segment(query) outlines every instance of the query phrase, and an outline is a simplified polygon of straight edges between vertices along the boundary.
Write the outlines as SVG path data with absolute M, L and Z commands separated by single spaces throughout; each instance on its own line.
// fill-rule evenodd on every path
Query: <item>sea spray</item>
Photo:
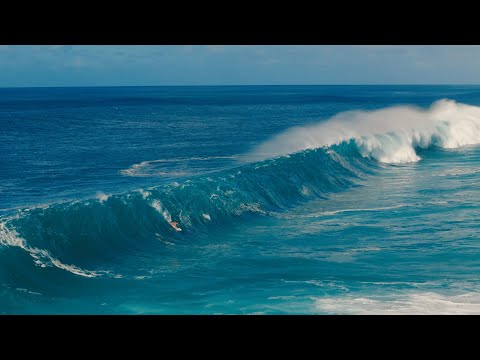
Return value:
M 480 144 L 480 107 L 458 103 L 452 100 L 444 99 L 436 102 L 427 110 L 411 106 L 395 106 L 373 111 L 351 111 L 340 113 L 326 121 L 313 125 L 292 128 L 259 145 L 255 149 L 244 156 L 243 161 L 253 161 L 285 155 L 308 149 L 313 149 L 330 146 L 344 142 L 353 142 L 363 156 L 372 158 L 385 163 L 400 163 L 415 162 L 421 159 L 414 149 L 419 148 L 427 148 L 431 146 L 437 146 L 443 148 L 455 148 L 466 145 Z

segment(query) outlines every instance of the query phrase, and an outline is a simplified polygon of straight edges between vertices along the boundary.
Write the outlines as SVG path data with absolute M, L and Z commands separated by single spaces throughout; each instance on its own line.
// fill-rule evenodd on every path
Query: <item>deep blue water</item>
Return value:
M 202 314 L 233 313 L 480 313 L 480 233 L 477 223 L 480 213 L 480 107 L 480 86 L 222 86 L 196 87 L 0 88 L 0 313 Z M 327 120 L 345 111 L 366 110 L 346 120 Z M 175 220 L 182 231 L 177 231 L 168 223 Z M 273 150 L 269 155 L 260 154 L 262 149 Z

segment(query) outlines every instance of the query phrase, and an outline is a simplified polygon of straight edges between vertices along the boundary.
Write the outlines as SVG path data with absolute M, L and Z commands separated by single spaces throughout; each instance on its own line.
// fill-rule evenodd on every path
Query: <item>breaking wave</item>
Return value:
M 362 156 L 369 157 L 384 163 L 400 163 L 415 162 L 421 159 L 416 152 L 417 148 L 427 148 L 434 146 L 445 148 L 456 148 L 480 143 L 480 107 L 458 103 L 452 100 L 444 99 L 436 102 L 427 110 L 410 106 L 398 106 L 372 111 L 352 111 L 340 113 L 328 120 L 319 124 L 289 129 L 285 132 L 262 144 L 243 158 L 248 161 L 257 161 L 263 159 L 275 157 L 304 150 L 330 146 L 344 142 L 351 142 L 355 145 Z
M 323 123 L 290 130 L 259 146 L 242 159 L 247 162 L 238 167 L 195 177 L 170 184 L 118 194 L 107 195 L 100 192 L 93 198 L 18 210 L 0 218 L 0 258 L 8 256 L 2 247 L 21 249 L 37 266 L 61 269 L 85 277 L 100 276 L 102 272 L 82 269 L 93 269 L 98 262 L 143 246 L 150 241 L 174 242 L 180 240 L 190 240 L 210 232 L 214 228 L 225 227 L 253 216 L 264 216 L 287 209 L 309 199 L 326 198 L 330 194 L 358 185 L 358 180 L 374 173 L 382 167 L 378 162 L 401 163 L 420 160 L 415 149 L 433 146 L 448 148 L 480 143 L 480 108 L 441 99 L 426 110 L 403 106 L 368 112 L 362 111 L 342 113 Z M 129 175 L 138 174 L 154 162 L 146 162 L 131 166 Z

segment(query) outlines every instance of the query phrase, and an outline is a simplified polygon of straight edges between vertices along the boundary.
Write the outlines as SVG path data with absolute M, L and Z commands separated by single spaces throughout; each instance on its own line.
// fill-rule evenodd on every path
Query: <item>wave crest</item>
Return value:
M 352 111 L 340 113 L 326 121 L 318 124 L 301 127 L 292 128 L 276 136 L 270 140 L 260 145 L 243 158 L 247 161 L 258 161 L 263 159 L 272 158 L 305 150 L 337 145 L 343 142 L 351 142 L 355 144 L 363 157 L 370 157 L 383 163 L 400 163 L 415 162 L 421 159 L 416 152 L 417 148 L 427 148 L 433 146 L 445 148 L 456 148 L 480 143 L 480 107 L 458 103 L 448 99 L 442 99 L 432 104 L 430 108 L 426 110 L 411 106 L 396 106 L 373 111 Z
M 96 263 L 103 262 L 161 239 L 167 239 L 170 243 L 184 239 L 193 239 L 208 233 L 214 228 L 229 226 L 233 223 L 246 220 L 252 216 L 264 216 L 293 206 L 309 199 L 326 197 L 330 193 L 344 190 L 355 185 L 357 179 L 372 171 L 376 166 L 374 162 L 362 157 L 349 144 L 335 148 L 305 151 L 288 157 L 268 160 L 218 172 L 209 176 L 200 176 L 183 181 L 119 194 L 107 195 L 99 192 L 93 199 L 80 200 L 27 209 L 18 210 L 15 216 L 0 218 L 0 243 L 12 247 L 20 247 L 42 263 L 62 268 L 62 264 L 76 264 L 76 268 L 70 267 L 70 272 L 85 276 L 95 276 L 97 273 L 84 271 L 79 268 L 90 267 Z M 181 232 L 172 227 L 172 222 L 177 222 Z

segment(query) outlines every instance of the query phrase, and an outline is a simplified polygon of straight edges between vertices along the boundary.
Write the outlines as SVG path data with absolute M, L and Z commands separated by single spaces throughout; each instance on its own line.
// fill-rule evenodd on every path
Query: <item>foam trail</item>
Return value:
M 21 238 L 17 232 L 6 227 L 4 223 L 0 223 L 0 245 L 16 247 L 20 248 L 28 252 L 33 259 L 36 265 L 42 267 L 54 266 L 77 275 L 85 277 L 94 277 L 98 276 L 97 272 L 85 270 L 73 265 L 64 264 L 61 261 L 54 257 L 46 250 L 30 246 L 26 243 L 25 239 Z
M 420 292 L 398 295 L 395 299 L 391 299 L 379 297 L 373 297 L 369 298 L 348 296 L 344 297 L 320 298 L 315 300 L 315 306 L 316 310 L 323 313 L 340 314 L 383 314 L 387 315 L 430 314 L 480 314 L 480 295 L 475 292 L 453 295 L 446 295 L 430 292 Z
M 384 163 L 400 163 L 415 162 L 421 159 L 414 149 L 419 148 L 427 148 L 431 146 L 436 146 L 444 148 L 453 148 L 480 143 L 480 107 L 458 103 L 452 100 L 442 99 L 432 104 L 430 108 L 426 110 L 410 106 L 396 106 L 373 111 L 352 111 L 340 113 L 326 121 L 319 124 L 301 127 L 292 128 L 268 141 L 260 145 L 244 157 L 244 161 L 257 161 L 289 154 L 308 149 L 320 148 L 351 141 L 356 145 L 362 156 L 372 158 Z
M 161 203 L 159 200 L 155 199 L 151 204 L 152 207 L 164 217 L 164 219 L 170 223 L 172 222 L 172 218 L 170 213 L 165 209 L 163 208 Z
M 199 162 L 222 159 L 235 159 L 239 157 L 236 155 L 229 156 L 218 156 L 196 157 L 177 158 L 167 159 L 160 159 L 156 160 L 144 161 L 132 165 L 126 169 L 120 170 L 121 175 L 136 177 L 161 176 L 183 176 L 190 175 L 190 173 L 185 171 L 161 171 L 156 168 L 155 165 L 158 164 L 162 165 L 168 163 L 178 163 Z

